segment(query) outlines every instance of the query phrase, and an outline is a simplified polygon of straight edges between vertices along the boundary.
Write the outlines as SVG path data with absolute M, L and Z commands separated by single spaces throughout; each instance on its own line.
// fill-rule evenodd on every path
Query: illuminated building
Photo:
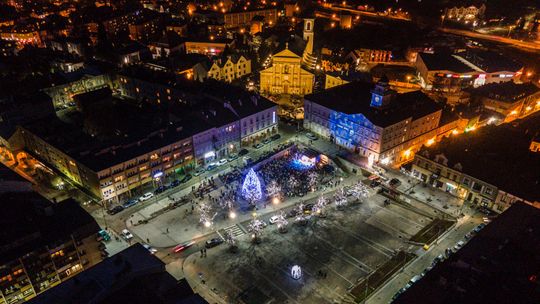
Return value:
M 234 56 L 229 56 L 223 59 L 218 59 L 213 61 L 213 63 L 208 68 L 206 64 L 201 64 L 201 69 L 199 72 L 200 78 L 210 78 L 222 81 L 230 82 L 238 78 L 242 77 L 246 75 L 251 74 L 251 60 L 247 59 L 243 56 L 232 55 Z
M 304 108 L 305 114 L 304 127 L 321 136 L 364 157 L 369 163 L 378 162 L 385 164 L 397 164 L 410 161 L 415 151 L 431 138 L 436 136 L 441 114 L 441 107 L 423 93 L 419 91 L 399 94 L 389 89 L 387 79 L 382 78 L 374 87 L 371 83 L 354 82 L 330 89 L 323 92 L 305 96 L 304 101 Z
M 101 254 L 98 248 L 99 243 L 96 239 L 96 235 L 100 228 L 94 219 L 75 201 L 70 199 L 54 204 L 34 192 L 4 192 L 10 189 L 1 189 L 0 198 L 5 205 L 0 220 L 0 228 L 3 232 L 0 244 L 0 304 L 21 303 L 29 300 L 55 286 L 70 279 L 75 275 L 86 269 L 91 267 L 102 260 Z
M 347 56 L 346 59 L 353 63 L 357 65 L 360 64 L 365 64 L 386 62 L 390 62 L 392 59 L 392 51 L 388 50 L 378 49 L 374 49 L 362 48 L 351 51 Z
M 309 94 L 313 91 L 314 79 L 314 74 L 303 68 L 303 66 L 310 67 L 317 61 L 313 54 L 313 42 L 314 38 L 313 29 L 314 19 L 306 19 L 304 25 L 304 39 L 307 39 L 305 49 L 302 57 L 289 50 L 287 43 L 285 49 L 272 56 L 272 66 L 260 72 L 260 91 L 264 94 L 283 94 L 304 95 Z
M 464 23 L 469 23 L 473 24 L 473 22 L 477 21 L 483 18 L 486 8 L 485 4 L 478 6 L 478 7 L 474 5 L 457 7 L 457 6 L 449 8 L 445 8 L 443 18 L 447 18 L 447 19 Z
M 430 185 L 464 199 L 466 204 L 486 207 L 498 212 L 502 212 L 517 201 L 523 201 L 540 207 L 540 194 L 538 170 L 540 166 L 540 153 L 533 151 L 531 147 L 537 138 L 533 130 L 540 130 L 540 116 L 536 114 L 523 119 L 515 121 L 511 124 L 505 124 L 498 126 L 487 126 L 471 132 L 449 137 L 434 145 L 422 148 L 415 156 L 412 168 L 412 175 Z
M 451 55 L 441 54 L 419 53 L 416 62 L 416 67 L 421 84 L 424 89 L 438 91 L 446 93 L 459 93 L 463 88 L 476 87 L 491 83 L 509 81 L 520 77 L 524 71 L 522 65 L 499 54 L 487 51 L 468 51 Z
M 213 40 L 211 36 L 210 40 L 189 40 L 185 42 L 185 52 L 188 54 L 193 53 L 202 54 L 210 56 L 220 55 L 224 51 L 226 47 L 232 47 L 234 42 L 232 39 L 214 39 Z
M 78 274 L 72 279 L 50 289 L 29 302 L 29 304 L 90 303 L 150 303 L 155 304 L 178 303 L 209 304 L 199 294 L 195 294 L 185 279 L 177 280 L 167 271 L 165 263 L 152 254 L 140 243 L 136 242 L 129 247 L 89 269 Z
M 497 112 L 503 115 L 505 123 L 507 122 L 525 117 L 534 113 L 540 110 L 540 88 L 531 83 L 517 84 L 511 81 L 502 83 L 494 83 L 482 86 L 478 88 L 469 90 L 471 96 L 471 100 L 476 101 L 483 104 L 484 108 Z
M 366 77 L 366 75 L 361 73 L 356 72 L 352 72 L 346 71 L 348 72 L 330 72 L 325 74 L 325 89 L 329 89 L 338 86 L 343 85 L 349 83 L 353 81 L 364 80 Z
M 42 89 L 44 92 L 51 97 L 53 104 L 56 108 L 64 106 L 73 101 L 73 96 L 91 91 L 108 86 L 112 86 L 112 84 L 109 75 L 102 73 L 95 68 L 88 66 L 90 67 L 85 67 L 76 71 L 65 74 L 65 81 L 62 83 L 58 83 L 54 86 Z
M 226 29 L 241 27 L 249 26 L 254 18 L 257 16 L 263 16 L 265 24 L 272 26 L 276 24 L 277 20 L 277 9 L 273 8 L 268 9 L 252 10 L 240 11 L 228 12 L 223 15 L 223 19 Z

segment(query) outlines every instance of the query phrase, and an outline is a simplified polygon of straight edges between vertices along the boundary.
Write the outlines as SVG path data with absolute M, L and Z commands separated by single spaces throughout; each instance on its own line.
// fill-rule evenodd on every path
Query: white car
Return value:
M 147 244 L 143 244 L 143 247 L 147 249 L 151 254 L 153 254 L 157 253 L 157 249 L 153 248 L 153 247 Z
M 148 200 L 154 196 L 154 194 L 150 192 L 148 192 L 144 194 L 139 198 L 139 201 L 142 201 L 140 202 Z
M 279 219 L 279 216 L 275 215 L 273 216 L 269 219 L 269 223 L 271 224 L 275 224 Z
M 129 230 L 125 229 L 123 230 L 122 230 L 121 234 L 122 238 L 123 238 L 127 241 L 131 240 L 133 237 L 133 236 Z
M 217 162 L 218 167 L 219 166 L 223 165 L 227 163 L 227 159 L 224 158 L 220 160 Z

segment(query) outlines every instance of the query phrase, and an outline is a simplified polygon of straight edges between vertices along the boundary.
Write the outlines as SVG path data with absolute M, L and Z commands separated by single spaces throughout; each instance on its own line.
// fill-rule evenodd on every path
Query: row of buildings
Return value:
M 15 123 L 2 137 L 3 149 L 15 160 L 17 154 L 24 151 L 66 176 L 76 184 L 86 189 L 96 197 L 105 200 L 117 200 L 126 196 L 131 197 L 142 185 L 166 182 L 169 176 L 174 178 L 187 173 L 193 169 L 236 154 L 244 146 L 252 145 L 278 131 L 277 106 L 265 98 L 218 82 L 204 83 L 194 82 L 176 83 L 174 75 L 137 68 L 132 68 L 120 73 L 111 84 L 116 96 L 108 86 L 72 97 L 76 106 L 55 112 L 50 101 L 46 99 L 39 102 L 45 104 L 50 103 L 50 109 L 41 112 L 35 118 Z
M 383 78 L 376 84 L 356 81 L 304 97 L 304 128 L 350 151 L 359 161 L 358 165 L 368 167 L 374 164 L 398 166 L 405 164 L 413 176 L 428 184 L 441 189 L 478 206 L 484 206 L 500 213 L 518 200 L 533 204 L 540 202 L 539 184 L 540 176 L 535 168 L 540 166 L 539 142 L 540 128 L 540 88 L 531 83 L 518 84 L 513 82 L 493 83 L 469 90 L 470 106 L 451 108 L 435 101 L 420 91 L 399 94 L 390 89 L 387 79 Z

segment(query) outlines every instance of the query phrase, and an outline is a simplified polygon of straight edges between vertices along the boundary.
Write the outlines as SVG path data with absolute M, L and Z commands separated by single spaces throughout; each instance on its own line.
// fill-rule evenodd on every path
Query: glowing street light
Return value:
M 276 205 L 280 203 L 280 199 L 278 197 L 274 197 L 272 200 L 272 202 L 275 206 Z
M 235 212 L 231 211 L 229 214 L 229 218 L 231 219 L 235 219 L 237 215 L 236 214 Z

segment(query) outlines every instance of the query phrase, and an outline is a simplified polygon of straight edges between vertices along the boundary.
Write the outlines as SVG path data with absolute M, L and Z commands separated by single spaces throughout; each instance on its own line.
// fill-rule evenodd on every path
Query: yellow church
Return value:
M 313 58 L 313 27 L 314 19 L 304 19 L 304 40 L 307 40 L 306 48 L 302 57 L 289 50 L 287 44 L 285 49 L 272 56 L 272 66 L 260 72 L 260 90 L 263 95 L 270 95 L 285 94 L 302 95 L 311 94 L 313 90 L 314 80 L 314 74 L 303 68 L 303 66 L 311 66 Z

